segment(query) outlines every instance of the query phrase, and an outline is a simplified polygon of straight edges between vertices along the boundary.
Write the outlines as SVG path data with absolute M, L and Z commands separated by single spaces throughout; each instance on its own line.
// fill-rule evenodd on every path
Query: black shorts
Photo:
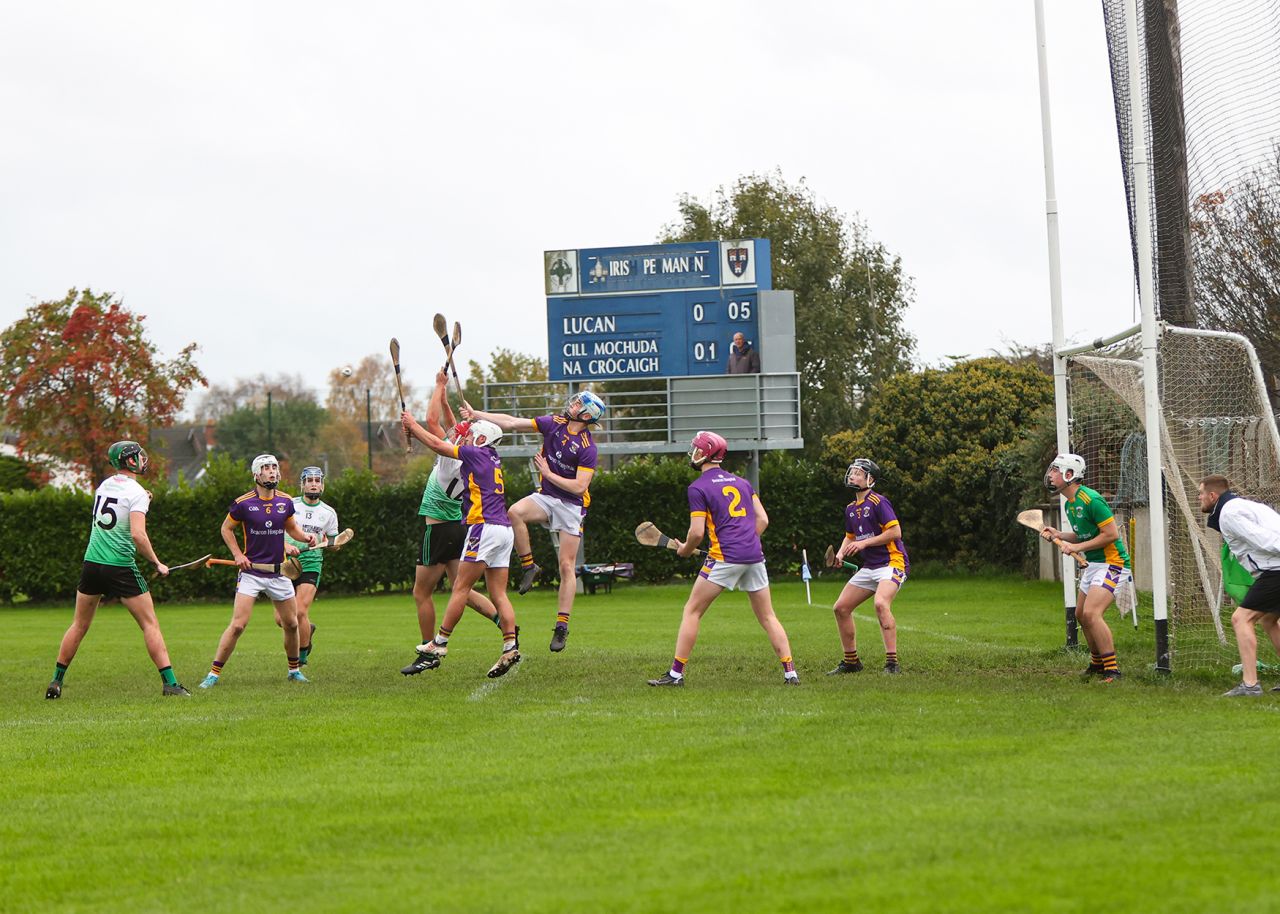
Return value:
M 1242 608 L 1265 613 L 1280 613 L 1280 571 L 1271 570 L 1261 572 L 1246 594 L 1241 604 Z
M 101 596 L 111 598 L 132 598 L 148 592 L 147 583 L 135 565 L 125 566 L 115 566 L 86 561 L 82 564 L 82 572 L 77 588 L 78 592 L 92 596 Z
M 302 571 L 294 581 L 295 589 L 298 585 L 309 584 L 314 587 L 318 588 L 321 572 L 315 571 Z
M 418 561 L 418 565 L 429 566 L 447 563 L 461 558 L 467 535 L 468 525 L 461 521 L 446 521 L 426 526 Z

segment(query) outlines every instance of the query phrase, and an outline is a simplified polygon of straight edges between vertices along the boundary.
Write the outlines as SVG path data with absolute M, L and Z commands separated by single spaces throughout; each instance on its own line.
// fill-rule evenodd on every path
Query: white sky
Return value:
M 405 2 L 39 2 L 0 6 L 0 327 L 74 285 L 119 293 L 167 357 L 194 339 L 198 363 L 215 384 L 264 371 L 298 373 L 319 389 L 331 368 L 380 352 L 398 335 L 408 377 L 424 384 L 443 356 L 430 324 L 436 310 L 464 325 L 460 362 L 502 346 L 547 357 L 542 250 L 652 243 L 685 191 L 704 199 L 742 174 L 780 169 L 789 181 L 805 178 L 821 200 L 866 221 L 874 237 L 900 256 L 918 294 L 906 318 L 924 364 L 1050 338 L 1043 166 L 1032 2 L 723 2 L 426 4 Z M 1086 340 L 1135 323 L 1130 254 L 1101 13 L 1097 3 L 1046 0 L 1068 339 Z

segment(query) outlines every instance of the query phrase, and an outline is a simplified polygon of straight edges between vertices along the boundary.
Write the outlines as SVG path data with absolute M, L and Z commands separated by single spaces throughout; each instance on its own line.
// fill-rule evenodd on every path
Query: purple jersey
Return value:
M 464 519 L 467 524 L 491 524 L 511 527 L 507 513 L 504 496 L 505 491 L 500 458 L 494 448 L 485 446 L 455 445 L 455 457 L 462 462 L 460 474 L 466 488 L 467 504 Z
M 846 508 L 846 536 L 851 539 L 864 540 L 878 535 L 884 531 L 900 525 L 889 499 L 874 492 L 868 492 L 863 500 L 850 503 Z M 909 571 L 909 562 L 904 542 L 900 538 L 883 545 L 869 547 L 857 555 L 864 568 L 875 569 L 890 566 L 905 572 Z
M 259 498 L 255 489 L 237 498 L 229 507 L 228 516 L 242 526 L 242 549 L 251 562 L 263 564 L 279 564 L 284 561 L 285 523 L 295 513 L 294 504 L 290 496 L 277 492 L 268 499 Z M 271 578 L 270 572 L 247 570 L 242 573 Z
M 735 564 L 750 564 L 764 561 L 760 538 L 756 531 L 755 493 L 749 482 L 723 469 L 717 468 L 703 472 L 688 488 L 688 500 L 691 517 L 705 517 L 709 539 L 708 558 Z
M 553 475 L 568 479 L 575 479 L 579 469 L 595 470 L 598 462 L 597 449 L 590 432 L 586 429 L 576 434 L 570 434 L 567 429 L 569 420 L 561 416 L 546 415 L 531 420 L 536 431 L 544 437 L 541 451 Z M 544 477 L 540 480 L 539 492 L 544 495 L 587 508 L 590 503 L 589 493 L 574 495 L 556 486 Z

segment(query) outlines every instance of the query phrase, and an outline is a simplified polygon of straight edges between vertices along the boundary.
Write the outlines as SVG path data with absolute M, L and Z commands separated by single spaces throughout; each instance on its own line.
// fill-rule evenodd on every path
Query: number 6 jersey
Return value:
M 90 537 L 84 560 L 109 566 L 134 566 L 136 561 L 136 547 L 131 535 L 130 513 L 137 512 L 145 514 L 149 511 L 150 496 L 134 478 L 123 475 L 114 475 L 103 482 L 96 491 Z
M 702 473 L 688 488 L 688 500 L 691 517 L 705 517 L 709 539 L 708 556 L 718 561 L 737 564 L 752 564 L 764 561 L 760 538 L 756 531 L 755 492 L 748 481 L 719 467 Z

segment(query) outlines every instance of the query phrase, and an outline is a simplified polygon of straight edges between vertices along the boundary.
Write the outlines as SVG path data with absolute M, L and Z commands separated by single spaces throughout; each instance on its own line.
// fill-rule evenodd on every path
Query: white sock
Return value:
M 683 678 L 683 674 L 675 672 L 673 668 L 672 670 L 669 670 L 669 676 L 674 679 L 678 680 Z

